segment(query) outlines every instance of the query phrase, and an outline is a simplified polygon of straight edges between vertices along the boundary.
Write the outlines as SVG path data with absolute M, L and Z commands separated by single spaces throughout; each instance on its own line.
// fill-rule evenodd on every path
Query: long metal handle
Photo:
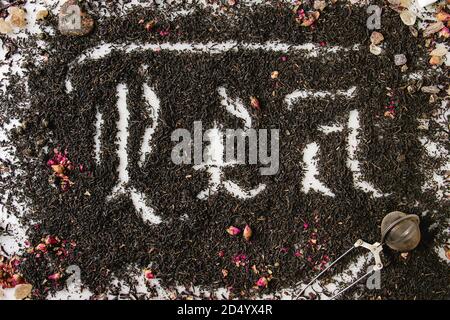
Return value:
M 296 296 L 296 299 L 298 299 L 306 290 L 309 287 L 323 274 L 333 266 L 340 260 L 349 253 L 356 248 L 356 244 L 349 249 L 343 254 L 339 257 L 327 267 L 323 270 L 307 284 L 305 288 L 303 288 L 301 292 Z
M 306 290 L 308 288 L 323 274 L 326 272 L 345 256 L 349 254 L 353 250 L 358 247 L 362 247 L 370 251 L 373 255 L 375 260 L 375 264 L 370 272 L 369 271 L 364 275 L 342 290 L 332 297 L 331 299 L 334 299 L 352 287 L 357 283 L 365 278 L 373 272 L 381 270 L 383 266 L 380 255 L 382 251 L 382 243 L 377 242 L 373 244 L 367 243 L 360 239 L 358 239 L 353 246 L 340 256 L 333 262 L 323 270 L 308 283 L 294 299 L 299 299 Z

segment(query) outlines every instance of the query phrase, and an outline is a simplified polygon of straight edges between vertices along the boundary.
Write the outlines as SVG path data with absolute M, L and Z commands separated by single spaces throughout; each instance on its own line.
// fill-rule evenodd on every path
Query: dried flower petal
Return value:
M 441 11 L 436 15 L 436 19 L 439 21 L 445 22 L 450 21 L 450 14 L 445 12 L 446 11 Z
M 314 9 L 317 10 L 323 11 L 325 9 L 326 5 L 326 1 L 322 0 L 315 0 L 313 6 Z
M 228 276 L 229 273 L 228 270 L 224 269 L 222 269 L 222 274 L 224 278 Z
M 271 78 L 273 79 L 277 79 L 279 75 L 279 72 L 277 71 L 273 71 L 271 74 Z
M 61 274 L 60 273 L 57 273 L 53 274 L 49 276 L 48 277 L 49 281 L 50 280 L 58 281 L 61 277 Z
M 443 45 L 439 45 L 441 46 L 437 46 L 434 50 L 433 49 L 430 53 L 431 56 L 437 56 L 441 57 L 446 55 L 448 52 L 447 48 Z
M 442 21 L 438 21 L 427 26 L 427 28 L 423 31 L 423 35 L 424 37 L 428 37 L 435 33 L 439 32 L 439 31 L 445 27 L 445 26 Z
M 422 88 L 421 86 L 421 91 L 425 93 L 436 94 L 440 92 L 440 89 L 438 87 L 434 86 L 423 86 Z
M 443 62 L 441 57 L 439 56 L 432 56 L 429 61 L 430 64 L 433 65 L 441 65 L 442 63 Z

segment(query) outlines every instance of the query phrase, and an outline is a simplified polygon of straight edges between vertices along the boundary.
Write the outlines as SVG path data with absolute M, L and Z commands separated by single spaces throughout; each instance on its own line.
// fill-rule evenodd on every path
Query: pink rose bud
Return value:
M 48 277 L 49 281 L 50 280 L 58 281 L 61 277 L 61 274 L 60 273 L 57 273 L 53 274 L 49 276 Z
M 266 277 L 261 277 L 256 283 L 257 286 L 259 287 L 263 287 L 267 288 L 268 286 L 268 281 Z
M 47 250 L 46 245 L 43 243 L 41 243 L 36 246 L 36 250 L 38 250 L 44 252 Z
M 252 108 L 258 110 L 260 109 L 260 103 L 258 99 L 256 97 L 252 96 L 250 98 L 250 103 Z
M 439 33 L 439 36 L 446 38 L 446 39 L 450 37 L 450 29 L 447 27 L 445 27 L 441 29 Z
M 152 272 L 151 270 L 147 269 L 145 271 L 144 269 L 144 274 L 145 278 L 150 280 L 155 278 L 155 276 Z
M 227 233 L 233 236 L 237 235 L 242 231 L 238 228 L 233 226 L 230 226 L 230 227 L 226 229 Z
M 58 243 L 59 242 L 57 238 L 52 236 L 47 236 L 45 240 L 45 243 L 48 245 L 53 245 Z

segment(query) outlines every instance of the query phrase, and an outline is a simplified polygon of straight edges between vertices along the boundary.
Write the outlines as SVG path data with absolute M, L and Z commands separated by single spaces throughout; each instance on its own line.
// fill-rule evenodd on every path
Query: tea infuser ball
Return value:
M 383 219 L 381 225 L 381 232 L 382 236 L 381 243 L 384 243 L 392 249 L 401 252 L 407 252 L 412 250 L 417 247 L 421 239 L 421 235 L 419 225 L 420 220 L 418 216 L 413 214 L 409 215 L 399 211 L 395 211 L 386 215 Z

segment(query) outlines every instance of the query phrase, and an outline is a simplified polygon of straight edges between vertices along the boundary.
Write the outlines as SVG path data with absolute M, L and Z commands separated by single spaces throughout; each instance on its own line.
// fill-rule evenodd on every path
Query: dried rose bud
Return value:
M 145 28 L 147 31 L 151 31 L 154 27 L 156 24 L 157 23 L 153 20 L 150 21 L 145 24 Z
M 314 17 L 311 16 L 309 17 L 308 18 L 303 20 L 301 24 L 301 26 L 308 27 L 312 25 L 313 25 L 316 20 Z
M 250 100 L 251 107 L 257 110 L 261 109 L 260 108 L 260 103 L 258 99 L 256 97 L 252 96 L 251 95 Z
M 302 251 L 298 250 L 296 251 L 295 251 L 294 255 L 297 257 L 301 257 L 303 255 Z
M 261 277 L 256 283 L 257 286 L 259 287 L 263 287 L 267 288 L 268 287 L 268 283 L 269 283 L 266 277 Z
M 222 250 L 218 252 L 218 256 L 222 258 L 222 256 L 223 258 L 225 254 L 223 250 Z
M 45 244 L 43 243 L 41 243 L 36 246 L 36 250 L 43 251 L 41 252 L 46 252 L 47 250 L 47 248 Z
M 242 231 L 238 228 L 233 226 L 230 226 L 230 227 L 226 229 L 227 233 L 233 236 L 237 235 Z
M 144 270 L 144 275 L 146 279 L 150 280 L 155 278 L 155 276 L 152 271 L 153 270 L 147 269 Z
M 49 245 L 53 245 L 59 243 L 59 241 L 57 237 L 55 237 L 48 235 L 50 236 L 47 236 L 45 240 L 45 244 Z
M 61 274 L 60 273 L 57 273 L 53 274 L 49 276 L 48 277 L 49 281 L 50 280 L 58 281 L 61 277 Z
M 386 111 L 384 114 L 385 117 L 389 118 L 394 119 L 395 117 L 394 113 L 391 111 Z
M 244 229 L 243 236 L 245 239 L 245 240 L 249 241 L 252 236 L 252 230 L 249 225 L 246 225 Z
M 441 37 L 445 37 L 443 38 L 448 39 L 450 36 L 450 29 L 447 27 L 445 27 L 440 30 L 439 35 Z

